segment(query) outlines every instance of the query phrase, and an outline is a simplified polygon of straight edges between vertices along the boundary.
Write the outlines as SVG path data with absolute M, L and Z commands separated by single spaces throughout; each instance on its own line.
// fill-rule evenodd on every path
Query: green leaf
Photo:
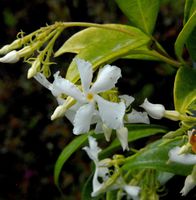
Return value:
M 127 126 L 128 130 L 129 130 L 128 139 L 129 142 L 132 142 L 138 139 L 150 136 L 155 134 L 162 133 L 166 133 L 167 131 L 167 129 L 165 127 L 156 125 L 136 124 L 131 124 Z M 111 144 L 110 146 L 100 152 L 100 155 L 99 155 L 101 159 L 109 156 L 113 154 L 117 149 L 121 148 L 121 146 L 119 140 L 116 138 Z
M 132 24 L 133 25 L 139 28 L 143 31 L 148 34 L 151 34 L 153 31 L 155 24 L 159 8 L 159 0 L 116 0 L 117 3 L 120 8 L 123 12 L 128 18 Z
M 192 104 L 192 102 L 196 100 L 196 70 L 191 68 L 185 67 L 181 67 L 178 71 L 176 75 L 174 86 L 174 99 L 175 109 L 181 113 L 186 113 L 187 110 L 190 104 Z
M 196 26 L 196 10 L 195 10 L 188 20 L 179 34 L 176 40 L 175 45 L 175 52 L 177 56 L 180 60 L 183 60 L 182 57 L 183 48 L 185 44 L 193 32 Z M 194 45 L 196 44 L 191 44 Z
M 135 170 L 136 169 L 143 169 L 148 168 L 155 169 L 159 171 L 164 171 L 180 175 L 182 175 L 186 176 L 191 173 L 192 167 L 193 166 L 188 165 L 184 165 L 172 162 L 168 162 L 169 156 L 168 158 L 168 153 L 171 148 L 181 145 L 182 141 L 182 137 L 174 140 L 159 140 L 153 143 L 152 143 L 145 148 L 139 151 L 139 152 L 128 158 L 127 159 L 125 163 L 122 167 L 122 170 L 131 171 Z
M 196 44 L 195 46 L 196 42 L 196 27 L 195 27 L 189 37 L 186 44 L 190 54 L 193 60 L 196 61 Z M 184 16 L 184 24 L 185 24 L 194 12 L 196 9 L 196 0 L 187 0 L 185 5 Z
M 79 136 L 78 136 L 67 145 L 63 150 L 59 156 L 55 164 L 54 175 L 54 181 L 58 188 L 59 185 L 58 184 L 59 176 L 63 166 L 70 156 L 79 148 L 86 142 L 88 138 L 88 134 L 84 134 Z
M 57 51 L 58 55 L 62 54 L 62 53 L 70 51 L 74 52 L 74 51 L 78 53 L 77 57 L 87 60 L 92 63 L 94 71 L 100 66 L 106 63 L 110 63 L 117 59 L 128 55 L 131 50 L 135 49 L 148 44 L 151 39 L 145 34 L 138 29 L 130 26 L 120 25 L 115 24 L 111 24 L 103 28 L 88 28 L 74 35 Z M 79 79 L 79 75 L 77 67 L 75 61 L 73 60 L 69 67 L 67 71 L 66 78 L 67 79 L 75 83 Z

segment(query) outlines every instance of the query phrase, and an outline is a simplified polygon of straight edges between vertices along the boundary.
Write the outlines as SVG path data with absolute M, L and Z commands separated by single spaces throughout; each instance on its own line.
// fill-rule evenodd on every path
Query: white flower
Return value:
M 140 107 L 144 108 L 146 111 L 152 118 L 157 119 L 161 119 L 164 115 L 165 111 L 165 107 L 161 104 L 154 104 L 150 103 L 147 99 L 145 99 L 143 104 L 140 105 Z
M 195 179 L 191 176 L 193 175 L 188 175 L 185 180 L 184 186 L 180 192 L 182 195 L 183 196 L 184 196 L 192 189 L 196 186 L 196 180 L 193 180 Z
M 98 107 L 98 111 L 102 121 L 110 128 L 115 129 L 121 128 L 123 125 L 123 119 L 125 112 L 125 104 L 122 102 L 118 103 L 110 102 L 102 98 L 98 93 L 106 91 L 115 87 L 116 82 L 121 76 L 121 72 L 119 68 L 115 66 L 106 65 L 100 70 L 96 81 L 91 85 L 92 78 L 93 76 L 92 67 L 90 63 L 80 59 L 76 60 L 80 75 L 82 87 L 82 91 L 75 85 L 68 80 L 61 77 L 57 74 L 55 75 L 55 79 L 53 83 L 50 87 L 50 89 L 54 96 L 58 96 L 61 94 L 65 94 L 72 97 L 80 104 L 80 108 L 77 111 L 73 122 L 74 128 L 73 132 L 77 135 L 83 133 L 88 132 L 90 128 L 91 121 L 96 110 L 96 104 Z M 52 114 L 58 116 L 58 109 Z
M 181 148 L 179 147 L 176 147 L 172 148 L 169 152 L 169 160 L 175 162 L 180 163 L 186 165 L 192 165 L 196 164 L 196 154 L 184 153 L 183 155 L 181 152 Z
M 89 143 L 89 147 L 87 146 L 83 148 L 86 152 L 91 160 L 93 160 L 95 164 L 95 172 L 93 178 L 93 190 L 91 194 L 92 197 L 94 197 L 100 194 L 104 184 L 104 181 L 108 179 L 109 171 L 110 170 L 106 167 L 102 166 L 99 165 L 98 154 L 101 150 L 98 146 L 95 138 L 94 138 L 90 136 L 88 138 Z M 99 179 L 100 177 L 102 180 L 101 182 Z
M 4 56 L 0 58 L 0 62 L 5 63 L 15 63 L 19 61 L 20 57 L 17 51 L 15 50 L 12 51 L 8 53 Z

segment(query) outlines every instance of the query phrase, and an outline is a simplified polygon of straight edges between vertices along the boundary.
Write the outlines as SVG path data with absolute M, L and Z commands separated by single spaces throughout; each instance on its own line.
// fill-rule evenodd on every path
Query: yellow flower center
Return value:
M 86 97 L 88 101 L 92 101 L 93 99 L 93 94 L 92 93 L 88 93 L 86 96 Z

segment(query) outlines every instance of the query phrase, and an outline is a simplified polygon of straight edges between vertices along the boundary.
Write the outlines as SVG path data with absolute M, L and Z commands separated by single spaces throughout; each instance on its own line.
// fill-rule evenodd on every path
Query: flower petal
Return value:
M 127 95 L 120 95 L 119 98 L 123 100 L 125 103 L 126 107 L 129 107 L 131 104 L 135 99 L 134 97 Z
M 37 81 L 43 86 L 48 89 L 50 88 L 52 84 L 50 83 L 42 73 L 37 73 L 34 77 L 36 80 Z
M 83 93 L 72 83 L 70 81 L 63 78 L 59 75 L 59 72 L 56 72 L 54 75 L 54 81 L 53 83 L 49 88 L 54 96 L 59 96 L 61 94 L 65 94 L 72 97 L 77 100 L 81 102 L 85 101 L 84 100 Z
M 120 142 L 124 152 L 125 149 L 129 150 L 128 143 L 128 129 L 126 127 L 122 127 L 122 128 L 116 130 L 117 136 Z
M 90 91 L 94 93 L 98 93 L 109 90 L 112 88 L 114 88 L 117 81 L 121 76 L 121 72 L 120 68 L 119 68 L 115 66 L 107 65 L 103 67 L 99 72 L 97 79 L 91 88 Z
M 81 106 L 76 113 L 73 123 L 74 125 L 73 133 L 77 135 L 79 134 L 88 132 L 90 128 L 91 120 L 93 115 L 94 109 L 94 105 L 90 104 L 86 104 L 82 106 Z
M 89 136 L 88 139 L 89 143 L 89 147 L 87 146 L 83 147 L 83 150 L 85 150 L 91 160 L 92 160 L 96 163 L 98 163 L 99 159 L 98 161 L 98 153 L 101 152 L 101 148 L 98 147 L 96 139 L 91 136 Z
M 139 193 L 141 189 L 141 188 L 137 186 L 125 185 L 123 188 L 124 190 L 128 195 L 131 199 L 135 200 L 139 200 Z
M 105 123 L 109 128 L 114 129 L 118 129 L 122 127 L 123 127 L 123 119 L 125 112 L 125 104 L 122 102 L 118 103 L 110 102 L 97 95 L 95 95 L 95 100 L 96 100 L 98 104 L 99 112 L 101 118 L 104 124 Z
M 87 92 L 89 90 L 92 79 L 93 74 L 92 67 L 91 63 L 81 59 L 77 58 L 76 60 L 75 58 L 80 75 L 82 87 L 84 92 Z
M 150 122 L 148 116 L 146 112 L 139 112 L 133 109 L 132 108 L 132 112 L 128 114 L 127 115 L 128 123 L 141 123 L 150 124 Z
M 196 164 L 196 154 L 192 154 L 188 153 L 184 154 L 180 154 L 181 150 L 181 148 L 179 147 L 176 147 L 172 148 L 169 152 L 169 160 L 173 161 L 174 162 L 180 163 L 186 165 L 192 165 Z

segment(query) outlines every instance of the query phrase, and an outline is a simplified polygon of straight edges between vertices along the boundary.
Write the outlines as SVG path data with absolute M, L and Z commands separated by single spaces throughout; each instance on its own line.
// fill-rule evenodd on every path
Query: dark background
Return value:
M 59 119 L 54 121 L 50 121 L 50 117 L 57 105 L 55 100 L 49 92 L 33 80 L 27 80 L 26 76 L 29 65 L 21 61 L 15 64 L 0 64 L 0 200 L 38 200 L 45 199 L 58 200 L 63 199 L 53 182 L 53 172 L 55 162 L 63 148 L 73 139 L 72 128 L 66 119 Z M 101 23 L 128 23 L 126 18 L 117 7 L 113 0 L 50 0 L 46 1 L 42 0 L 27 1 L 23 0 L 0 0 L 0 47 L 15 40 L 17 33 L 22 30 L 27 34 L 47 24 L 51 24 L 57 21 L 81 21 Z M 141 102 L 145 96 L 155 103 L 162 103 L 169 109 L 173 108 L 172 88 L 176 70 L 171 67 L 161 63 L 145 61 L 138 61 L 118 60 L 115 64 L 122 67 L 123 79 L 119 82 L 120 92 L 134 95 L 137 99 L 136 104 Z M 169 53 L 174 57 L 173 46 L 176 37 L 182 27 L 183 9 L 183 1 L 170 1 L 164 0 L 162 3 L 154 35 Z M 61 185 L 66 200 L 71 200 L 80 199 L 82 187 L 85 181 L 90 174 L 90 162 L 86 155 L 83 151 L 78 150 L 65 165 L 61 174 Z M 168 199 L 173 196 L 176 199 L 195 199 L 194 190 L 185 198 L 180 197 L 179 192 L 183 185 L 184 181 L 184 177 L 176 177 L 167 184 L 165 191 L 169 194 L 161 199 Z M 67 54 L 58 60 L 63 71 L 74 56 L 73 55 Z M 169 124 L 168 120 L 164 120 L 157 123 L 167 124 L 172 129 L 177 128 L 178 124 Z M 68 35 L 72 34 L 73 30 L 67 31 L 58 43 L 62 44 Z M 53 69 L 57 68 L 52 66 Z

